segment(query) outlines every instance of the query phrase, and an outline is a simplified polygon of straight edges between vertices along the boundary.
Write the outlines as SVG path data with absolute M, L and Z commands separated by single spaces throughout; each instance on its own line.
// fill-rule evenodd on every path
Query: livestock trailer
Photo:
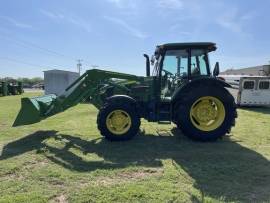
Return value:
M 237 97 L 237 104 L 240 106 L 270 106 L 270 77 L 262 76 L 250 76 L 246 77 L 240 77 L 239 83 L 239 87 Z

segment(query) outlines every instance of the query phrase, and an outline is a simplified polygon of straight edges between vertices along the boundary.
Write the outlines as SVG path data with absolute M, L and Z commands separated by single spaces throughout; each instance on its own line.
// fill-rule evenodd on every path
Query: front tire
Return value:
M 186 96 L 182 100 L 178 105 L 177 112 L 177 125 L 183 132 L 187 136 L 192 139 L 202 141 L 214 141 L 223 136 L 227 133 L 230 132 L 231 128 L 235 123 L 235 119 L 237 115 L 235 101 L 231 94 L 224 88 L 220 87 L 205 86 L 201 87 L 192 88 Z
M 116 102 L 112 102 L 110 103 L 106 103 L 100 110 L 97 119 L 97 124 L 101 134 L 103 136 L 107 139 L 111 141 L 120 141 L 129 140 L 131 139 L 138 133 L 140 125 L 140 119 L 137 113 L 136 114 L 136 109 L 131 104 L 127 103 Z

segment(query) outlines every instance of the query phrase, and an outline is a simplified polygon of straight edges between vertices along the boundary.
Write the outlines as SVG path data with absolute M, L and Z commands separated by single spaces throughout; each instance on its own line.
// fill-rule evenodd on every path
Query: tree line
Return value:
M 23 86 L 27 87 L 31 87 L 35 85 L 42 84 L 44 84 L 44 79 L 40 77 L 27 78 L 21 77 L 14 79 L 16 78 L 8 77 L 3 77 L 5 78 L 0 78 L 1 83 L 3 81 L 10 83 L 13 83 L 18 81 L 23 83 Z

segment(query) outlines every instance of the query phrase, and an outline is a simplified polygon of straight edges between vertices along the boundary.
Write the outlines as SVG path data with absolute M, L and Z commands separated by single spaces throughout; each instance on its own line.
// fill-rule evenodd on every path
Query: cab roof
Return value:
M 187 43 L 167 43 L 162 45 L 158 45 L 157 48 L 166 49 L 176 49 L 191 48 L 206 49 L 210 52 L 211 51 L 215 51 L 217 48 L 215 43 L 209 42 L 189 42 Z

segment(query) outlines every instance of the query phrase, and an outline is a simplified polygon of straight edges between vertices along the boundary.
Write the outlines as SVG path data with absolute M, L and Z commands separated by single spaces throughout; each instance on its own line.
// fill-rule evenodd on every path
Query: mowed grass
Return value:
M 140 134 L 130 141 L 124 142 L 110 142 L 102 138 L 97 129 L 96 122 L 97 110 L 90 104 L 81 104 L 66 111 L 34 125 L 11 128 L 12 124 L 20 107 L 20 96 L 0 97 L 0 202 L 120 202 L 270 202 L 270 110 L 257 108 L 237 110 L 239 115 L 236 126 L 229 135 L 216 142 L 210 143 L 203 143 L 190 141 L 177 130 L 174 125 L 159 125 L 142 121 Z M 29 93 L 22 96 L 32 96 L 36 93 Z

